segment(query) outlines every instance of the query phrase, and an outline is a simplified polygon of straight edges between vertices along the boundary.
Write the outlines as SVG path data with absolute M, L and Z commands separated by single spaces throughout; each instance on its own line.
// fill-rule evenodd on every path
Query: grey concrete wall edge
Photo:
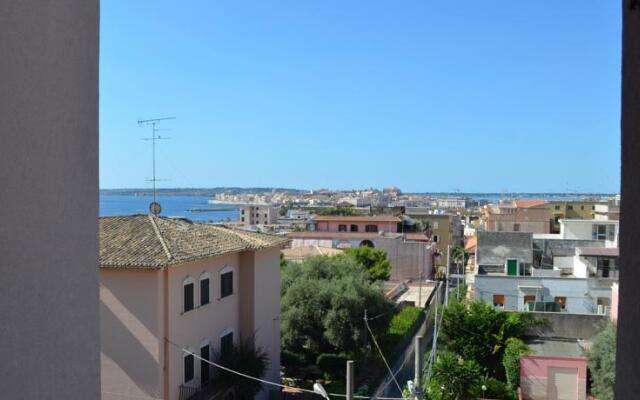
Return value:
M 637 376 L 640 363 L 640 347 L 637 342 L 640 329 L 640 290 L 640 269 L 637 264 L 640 259 L 640 246 L 636 243 L 640 235 L 640 208 L 636 203 L 640 197 L 640 119 L 640 3 L 636 0 L 622 0 L 623 29 L 622 38 L 622 87 L 621 148 L 622 165 L 620 241 L 620 255 L 622 268 L 620 274 L 620 294 L 617 349 L 615 399 L 630 399 L 637 398 L 640 391 L 640 380 Z
M 0 8 L 0 399 L 100 399 L 100 379 L 98 265 L 98 103 L 99 0 L 2 0 Z

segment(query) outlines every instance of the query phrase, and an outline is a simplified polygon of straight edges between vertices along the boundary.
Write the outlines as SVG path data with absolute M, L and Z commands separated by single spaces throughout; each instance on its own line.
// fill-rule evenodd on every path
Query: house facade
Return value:
M 279 382 L 280 357 L 279 314 L 280 277 L 279 272 L 279 251 L 285 241 L 281 238 L 188 221 L 144 215 L 100 218 L 100 265 L 101 386 L 103 399 L 149 398 L 160 399 L 180 399 L 199 391 L 217 393 L 225 391 L 224 382 L 215 381 L 220 371 L 183 350 L 214 362 L 241 340 L 248 339 L 266 352 L 269 358 L 268 370 L 264 379 Z M 264 389 L 260 396 L 266 397 L 268 392 Z
M 248 204 L 239 206 L 239 221 L 240 225 L 248 226 L 257 225 L 270 225 L 276 223 L 279 215 L 276 207 L 268 205 Z
M 543 233 L 549 233 L 551 224 L 551 211 L 548 204 L 544 201 L 540 200 L 533 200 L 521 201 L 518 200 L 514 201 L 502 201 L 496 205 L 488 205 L 484 207 L 484 214 L 485 230 L 492 232 L 520 232 Z
M 320 232 L 338 232 L 361 233 L 368 233 L 389 232 L 393 233 L 398 232 L 398 225 L 401 221 L 401 218 L 390 216 L 315 216 L 310 225 L 310 230 Z

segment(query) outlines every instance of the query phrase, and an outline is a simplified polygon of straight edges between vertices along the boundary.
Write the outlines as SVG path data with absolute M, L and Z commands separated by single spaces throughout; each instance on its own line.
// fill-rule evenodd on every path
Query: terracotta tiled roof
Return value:
M 547 202 L 543 200 L 517 200 L 515 201 L 514 202 L 515 206 L 521 208 L 528 208 L 535 207 L 547 204 Z
M 100 217 L 100 263 L 101 267 L 124 268 L 141 268 L 154 269 L 233 252 L 263 249 L 282 245 L 289 240 L 283 237 L 251 232 L 221 226 L 189 221 L 191 220 L 143 215 Z
M 319 215 L 312 218 L 316 221 L 322 221 L 351 222 L 395 222 L 397 223 L 401 221 L 401 219 L 397 217 L 389 216 L 319 216 Z

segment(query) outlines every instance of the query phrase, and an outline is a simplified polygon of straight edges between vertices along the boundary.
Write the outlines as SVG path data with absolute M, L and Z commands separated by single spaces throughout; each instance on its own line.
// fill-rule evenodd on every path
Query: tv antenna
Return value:
M 152 179 L 147 179 L 147 181 L 151 181 L 153 186 L 153 201 L 149 206 L 150 212 L 155 215 L 159 215 L 161 211 L 161 206 L 156 200 L 156 182 L 161 181 L 166 181 L 166 179 L 160 179 L 156 178 L 156 140 L 166 140 L 171 138 L 169 137 L 163 137 L 157 134 L 157 132 L 164 131 L 168 131 L 171 129 L 162 129 L 157 127 L 162 121 L 173 120 L 177 118 L 173 116 L 171 117 L 166 117 L 142 120 L 138 120 L 137 122 L 140 127 L 148 126 L 152 126 L 152 136 L 141 140 L 152 141 L 152 152 L 153 156 L 152 169 Z

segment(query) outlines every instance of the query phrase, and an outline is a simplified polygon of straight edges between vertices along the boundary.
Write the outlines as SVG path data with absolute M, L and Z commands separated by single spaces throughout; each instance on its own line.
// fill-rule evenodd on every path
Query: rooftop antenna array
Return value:
M 173 116 L 171 117 L 166 117 L 142 120 L 138 120 L 137 122 L 140 127 L 151 126 L 152 130 L 152 135 L 153 136 L 141 139 L 143 140 L 152 142 L 152 152 L 153 156 L 152 169 L 152 178 L 146 180 L 152 182 L 153 188 L 153 200 L 149 207 L 150 212 L 155 215 L 159 215 L 161 211 L 161 206 L 156 200 L 157 195 L 156 190 L 156 182 L 161 181 L 166 181 L 166 179 L 160 179 L 156 178 L 156 140 L 166 140 L 171 138 L 169 137 L 162 137 L 156 133 L 163 131 L 168 131 L 171 129 L 166 129 L 158 128 L 158 126 L 162 121 L 173 120 L 177 118 Z

